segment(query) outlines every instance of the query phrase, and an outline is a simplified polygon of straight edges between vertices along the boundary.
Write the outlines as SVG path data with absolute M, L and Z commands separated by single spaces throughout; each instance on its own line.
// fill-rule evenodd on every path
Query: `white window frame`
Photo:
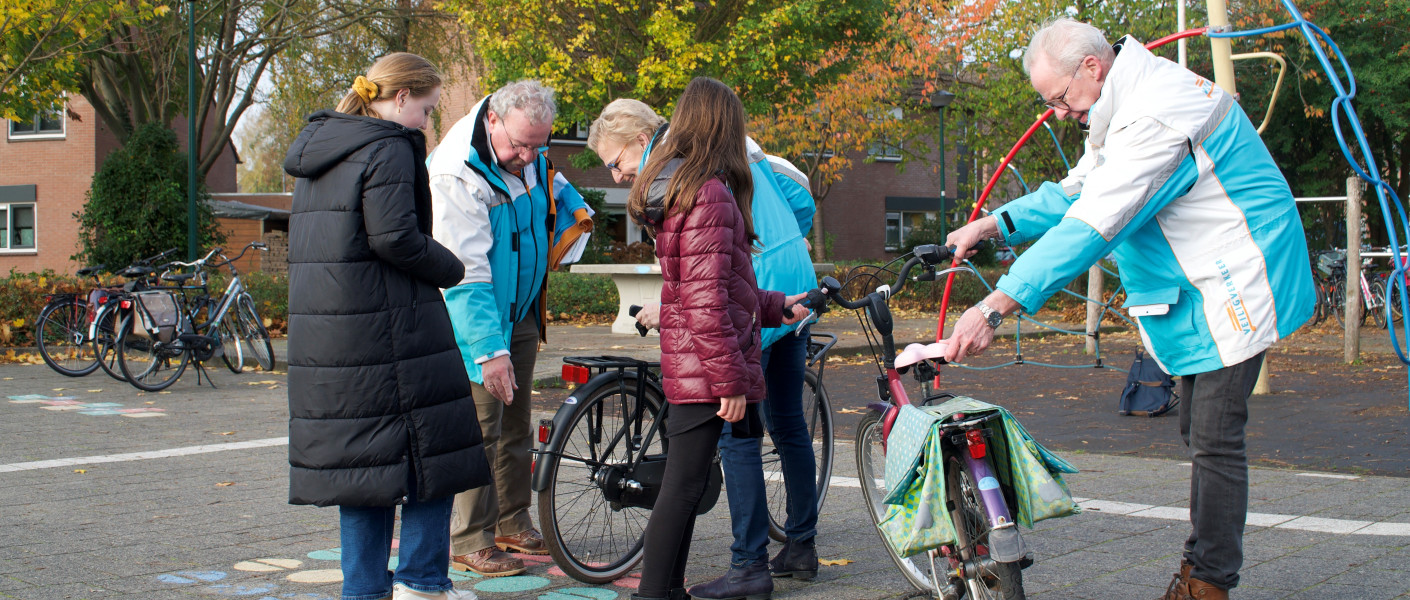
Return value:
M 54 112 L 60 125 L 58 131 L 38 131 L 41 114 L 36 114 L 31 117 L 31 123 L 36 129 L 32 132 L 26 132 L 16 133 L 14 128 L 17 121 L 6 121 L 7 140 L 14 141 L 47 140 L 62 139 L 66 138 L 67 128 L 67 111 L 65 106 Z
M 906 223 L 906 216 L 918 214 L 924 216 L 926 220 L 937 218 L 939 213 L 935 211 L 921 211 L 887 210 L 885 214 L 884 236 L 883 238 L 884 250 L 890 252 L 898 252 L 907 245 L 906 236 L 910 228 Z M 894 216 L 897 222 L 898 244 L 892 245 L 889 241 L 889 230 Z
M 883 137 L 873 142 L 867 149 L 867 157 L 876 162 L 900 162 L 904 157 L 899 144 L 894 144 Z M 903 110 L 898 107 L 894 107 L 883 117 L 898 120 L 903 119 Z
M 32 254 L 37 253 L 38 229 L 38 216 L 35 202 L 16 202 L 14 203 L 0 203 L 0 224 L 3 228 L 3 236 L 0 236 L 0 254 Z M 33 215 L 33 227 L 34 233 L 31 246 L 16 248 L 10 246 L 11 238 L 15 234 L 14 217 L 16 208 L 29 208 Z

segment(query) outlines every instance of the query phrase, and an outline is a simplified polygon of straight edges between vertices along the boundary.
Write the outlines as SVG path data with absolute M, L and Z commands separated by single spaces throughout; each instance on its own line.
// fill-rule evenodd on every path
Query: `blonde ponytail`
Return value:
M 339 103 L 336 110 L 346 114 L 383 118 L 371 109 L 371 104 L 377 100 L 394 97 L 400 90 L 408 90 L 413 97 L 424 97 L 442 85 L 442 76 L 435 66 L 422 57 L 408 53 L 394 53 L 381 58 L 370 68 L 365 76 L 358 76 L 348 92 Z

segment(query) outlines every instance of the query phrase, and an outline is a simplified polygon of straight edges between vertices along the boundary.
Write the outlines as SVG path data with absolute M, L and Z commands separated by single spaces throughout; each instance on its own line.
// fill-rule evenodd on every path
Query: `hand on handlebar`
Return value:
M 963 259 L 969 258 L 975 254 L 985 240 L 991 239 L 999 236 L 997 217 L 991 215 L 974 221 L 948 234 L 946 241 L 946 245 L 954 247 L 956 255 Z

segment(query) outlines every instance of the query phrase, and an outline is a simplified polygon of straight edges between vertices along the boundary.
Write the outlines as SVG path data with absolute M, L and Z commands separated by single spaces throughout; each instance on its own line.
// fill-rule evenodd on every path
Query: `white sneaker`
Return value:
M 394 586 L 392 600 L 477 600 L 477 596 L 472 590 L 459 590 L 453 589 L 442 592 L 431 593 L 413 590 L 397 582 Z

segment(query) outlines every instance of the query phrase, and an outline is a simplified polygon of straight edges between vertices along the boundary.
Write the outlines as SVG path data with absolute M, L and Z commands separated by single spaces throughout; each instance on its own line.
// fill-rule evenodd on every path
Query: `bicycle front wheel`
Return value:
M 92 345 L 87 338 L 87 324 L 88 306 L 85 300 L 69 297 L 50 302 L 40 313 L 35 331 L 36 345 L 43 360 L 51 368 L 64 376 L 77 377 L 88 375 L 98 368 L 97 358 L 94 354 Z
M 834 448 L 834 437 L 831 405 L 826 390 L 815 371 L 810 369 L 805 371 L 803 397 L 803 414 L 814 455 L 816 476 L 817 510 L 821 512 L 830 483 Z M 763 469 L 765 480 L 767 504 L 770 518 L 769 537 L 777 542 L 786 542 L 787 538 L 784 528 L 787 517 L 787 494 L 782 472 L 781 457 L 770 436 L 764 436 L 761 446 Z
M 963 578 L 971 600 L 1025 600 L 1021 569 L 1017 563 L 1000 563 L 987 560 L 990 527 L 978 486 L 964 461 L 951 452 L 946 459 L 945 469 L 947 502 L 957 538 L 956 544 L 960 559 L 968 564 L 983 565 L 972 569 L 966 569 Z
M 888 555 L 913 587 L 938 598 L 940 582 L 948 581 L 948 561 L 944 558 L 935 559 L 933 551 L 908 558 L 901 557 L 881 532 L 879 525 L 886 515 L 887 509 L 883 501 L 887 493 L 884 484 L 885 462 L 885 451 L 883 443 L 882 413 L 870 411 L 858 424 L 855 442 L 858 476 L 867 508 L 875 529 Z
M 243 354 L 240 339 L 237 334 L 238 328 L 237 318 L 228 312 L 214 328 L 214 334 L 218 337 L 222 361 L 233 374 L 240 374 L 243 370 Z
M 547 546 L 557 565 L 569 576 L 584 583 L 601 584 L 617 580 L 634 568 L 643 556 L 645 530 L 651 510 L 612 502 L 605 495 L 603 485 L 616 485 L 618 470 L 645 446 L 647 456 L 662 456 L 665 452 L 659 433 L 645 439 L 663 406 L 665 400 L 650 386 L 642 399 L 637 397 L 635 377 L 623 377 L 623 385 L 606 384 L 582 401 L 562 436 L 561 444 L 546 450 L 559 456 L 555 464 L 540 463 L 538 468 L 551 468 L 548 485 L 538 496 L 538 512 Z M 639 421 L 631 417 L 640 405 L 642 417 Z
M 247 295 L 243 295 L 239 300 L 238 322 L 240 336 L 251 349 L 251 353 L 259 367 L 267 372 L 274 369 L 275 361 L 269 334 L 262 321 L 256 312 L 253 300 Z
M 126 315 L 120 326 L 116 344 L 119 365 L 128 382 L 142 391 L 160 391 L 170 386 L 181 376 L 189 361 L 190 355 L 182 345 L 172 342 L 163 342 L 134 333 L 136 314 Z
M 1386 293 L 1386 286 L 1381 280 L 1377 279 L 1368 283 L 1370 294 L 1366 299 L 1366 304 L 1365 311 L 1369 313 L 1372 320 L 1376 327 L 1383 329 L 1387 328 L 1388 322 L 1385 302 L 1387 298 Z

